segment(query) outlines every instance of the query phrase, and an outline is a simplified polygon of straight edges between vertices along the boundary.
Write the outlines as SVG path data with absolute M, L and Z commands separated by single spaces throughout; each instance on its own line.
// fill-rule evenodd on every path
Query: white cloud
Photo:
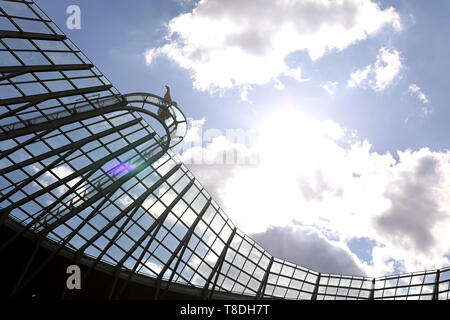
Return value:
M 422 92 L 420 87 L 415 84 L 411 84 L 408 89 L 411 94 L 415 94 L 419 99 L 420 100 L 424 103 L 429 103 L 428 99 L 427 98 L 423 92 Z
M 371 65 L 367 65 L 364 69 L 359 69 L 354 72 L 350 75 L 350 79 L 348 82 L 348 86 L 351 87 L 359 87 L 363 86 L 367 78 L 368 78 L 369 72 L 371 72 L 372 67 Z
M 201 0 L 191 12 L 181 14 L 170 21 L 168 28 L 168 44 L 147 50 L 146 61 L 149 65 L 157 54 L 166 55 L 184 69 L 190 70 L 195 88 L 203 91 L 230 88 L 238 86 L 269 83 L 281 75 L 288 75 L 302 81 L 300 68 L 289 68 L 284 60 L 290 53 L 300 50 L 306 50 L 314 61 L 330 50 L 342 50 L 354 43 L 374 34 L 384 26 L 390 25 L 396 30 L 401 30 L 400 17 L 393 7 L 381 9 L 376 2 L 355 0 L 327 1 L 305 0 L 301 1 L 283 0 L 274 1 L 270 0 L 253 1 L 249 0 Z
M 158 274 L 162 271 L 162 267 L 161 265 L 151 261 L 147 261 L 146 263 L 145 261 L 145 267 L 146 267 L 151 270 L 157 274 Z
M 151 65 L 151 64 L 156 53 L 156 50 L 154 49 L 147 49 L 145 52 L 145 58 L 146 64 L 147 66 Z
M 285 70 L 283 74 L 286 76 L 292 77 L 294 79 L 299 82 L 305 82 L 311 80 L 309 79 L 304 79 L 302 76 L 302 72 L 300 67 L 296 67 L 298 68 L 292 68 Z
M 392 83 L 394 79 L 399 73 L 402 66 L 400 55 L 397 50 L 389 50 L 385 48 L 381 48 L 377 57 L 377 60 L 375 64 L 375 75 L 376 79 L 375 84 L 371 84 L 372 88 L 377 91 L 384 90 Z
M 322 87 L 328 94 L 333 95 L 339 83 L 336 81 L 328 81 L 322 85 Z
M 372 152 L 369 141 L 362 141 L 351 132 L 331 121 L 317 121 L 288 108 L 283 108 L 267 118 L 267 122 L 260 124 L 260 138 L 254 146 L 247 146 L 229 141 L 224 136 L 215 138 L 206 148 L 197 147 L 186 151 L 182 158 L 195 153 L 202 153 L 204 157 L 216 158 L 233 149 L 248 154 L 258 154 L 260 161 L 255 165 L 195 165 L 190 167 L 196 177 L 218 201 L 234 223 L 248 233 L 263 234 L 272 229 L 295 228 L 295 224 L 318 232 L 315 236 L 325 235 L 334 241 L 321 242 L 333 255 L 342 252 L 335 248 L 337 244 L 347 252 L 343 260 L 336 261 L 334 272 L 342 271 L 339 266 L 342 261 L 353 261 L 354 256 L 348 255 L 347 244 L 351 239 L 368 238 L 375 246 L 372 251 L 369 265 L 356 261 L 352 268 L 359 268 L 371 276 L 376 276 L 394 271 L 394 260 L 407 272 L 444 266 L 450 264 L 448 257 L 450 253 L 450 176 L 450 151 L 432 151 L 428 149 L 397 151 L 398 161 L 390 153 L 382 154 Z M 309 258 L 308 248 L 304 248 L 304 264 L 312 263 Z
M 253 88 L 251 86 L 247 85 L 243 86 L 242 85 L 241 94 L 241 101 L 249 102 L 249 98 L 248 97 L 249 91 L 253 90 Z
M 274 88 L 280 91 L 284 90 L 285 86 L 284 85 L 279 79 L 275 78 L 274 81 Z
M 423 104 L 422 110 L 425 115 L 429 115 L 433 110 L 426 95 L 418 85 L 413 83 L 408 88 L 409 93 L 412 95 L 416 96 Z
M 379 51 L 376 62 L 372 65 L 368 65 L 362 69 L 359 69 L 352 73 L 348 82 L 348 87 L 359 87 L 364 88 L 369 87 L 375 91 L 382 91 L 391 85 L 400 72 L 402 65 L 400 53 L 394 49 L 390 50 L 382 47 Z

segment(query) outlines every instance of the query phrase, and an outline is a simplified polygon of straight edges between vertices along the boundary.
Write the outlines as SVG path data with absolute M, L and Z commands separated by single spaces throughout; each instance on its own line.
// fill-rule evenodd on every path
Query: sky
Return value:
M 228 0 L 112 1 L 36 0 L 36 2 L 122 93 L 147 92 L 164 95 L 164 85 L 170 85 L 172 96 L 189 120 L 190 128 L 183 144 L 175 151 L 239 227 L 275 256 L 323 272 L 376 276 L 450 266 L 450 188 L 450 130 L 447 123 L 450 116 L 448 78 L 450 44 L 442 40 L 448 37 L 450 2 L 435 0 L 431 6 L 424 1 L 360 1 Z M 65 10 L 71 5 L 78 5 L 81 13 L 79 29 L 69 29 L 66 22 L 70 15 Z

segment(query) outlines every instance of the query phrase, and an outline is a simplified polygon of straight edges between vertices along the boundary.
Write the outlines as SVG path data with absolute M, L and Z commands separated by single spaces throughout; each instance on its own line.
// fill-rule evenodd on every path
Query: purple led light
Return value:
M 124 174 L 126 174 L 133 170 L 133 165 L 132 165 L 128 163 L 120 162 L 119 164 L 112 168 L 109 172 L 110 175 L 114 177 Z

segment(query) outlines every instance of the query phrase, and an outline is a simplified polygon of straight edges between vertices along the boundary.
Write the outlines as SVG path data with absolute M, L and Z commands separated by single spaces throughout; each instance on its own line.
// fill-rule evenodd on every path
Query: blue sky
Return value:
M 394 151 L 398 149 L 428 147 L 434 150 L 446 148 L 449 143 L 447 120 L 450 112 L 446 105 L 446 95 L 447 75 L 442 71 L 448 68 L 449 46 L 442 42 L 446 37 L 450 24 L 447 18 L 450 6 L 445 0 L 429 6 L 420 1 L 380 1 L 380 8 L 393 5 L 400 15 L 405 28 L 400 32 L 383 30 L 377 35 L 351 45 L 341 52 L 329 52 L 318 61 L 313 63 L 306 52 L 295 52 L 286 58 L 289 64 L 302 67 L 303 76 L 312 80 L 302 85 L 291 79 L 285 82 L 285 91 L 278 92 L 269 86 L 263 86 L 249 93 L 252 104 L 260 114 L 277 107 L 276 100 L 288 95 L 299 101 L 308 103 L 308 112 L 319 117 L 337 121 L 345 127 L 357 130 L 360 136 L 370 139 L 376 152 Z M 162 44 L 168 21 L 181 13 L 189 12 L 194 4 L 174 1 L 135 1 L 131 4 L 117 1 L 112 5 L 107 1 L 57 1 L 42 0 L 37 3 L 89 57 L 121 92 L 148 91 L 164 94 L 163 84 L 167 83 L 171 85 L 174 96 L 181 100 L 186 114 L 194 118 L 206 117 L 208 121 L 206 125 L 219 128 L 250 127 L 256 118 L 248 104 L 240 101 L 238 90 L 228 90 L 222 97 L 193 89 L 189 71 L 180 68 L 166 58 L 159 59 L 150 67 L 146 67 L 144 55 L 146 49 Z M 369 90 L 339 90 L 333 97 L 320 88 L 321 82 L 332 81 L 345 82 L 352 69 L 367 65 L 373 61 L 379 48 L 384 45 L 395 48 L 401 52 L 404 59 L 405 68 L 395 86 L 380 94 Z M 426 93 L 434 109 L 433 114 L 426 118 L 420 115 L 420 102 L 408 93 L 409 83 L 417 83 Z M 82 14 L 82 29 L 69 30 L 65 26 L 67 16 L 65 9 L 72 4 L 79 4 Z M 411 118 L 406 125 L 404 120 L 409 114 Z M 236 111 L 240 117 L 233 117 Z
M 448 263 L 449 246 L 441 243 L 438 221 L 447 221 L 450 214 L 449 207 L 443 203 L 448 199 L 449 141 L 448 75 L 450 46 L 446 41 L 450 27 L 448 1 L 434 1 L 432 6 L 423 1 L 371 1 L 361 2 L 350 0 L 329 10 L 305 1 L 291 8 L 283 1 L 278 7 L 264 0 L 258 9 L 249 1 L 174 1 L 40 0 L 36 2 L 122 93 L 143 91 L 163 95 L 165 83 L 171 86 L 172 97 L 191 120 L 191 133 L 205 132 L 209 127 L 220 130 L 265 128 L 258 145 L 243 145 L 219 136 L 185 152 L 185 158 L 199 152 L 213 158 L 228 148 L 247 155 L 254 152 L 266 154 L 266 160 L 258 167 L 197 165 L 191 169 L 219 201 L 231 218 L 263 244 L 270 242 L 280 229 L 301 239 L 306 234 L 344 259 L 335 265 L 307 254 L 289 258 L 300 264 L 333 272 L 344 272 L 344 267 L 359 273 L 386 273 L 441 266 Z M 268 193 L 273 203 L 284 202 L 279 211 L 292 212 L 275 221 L 267 216 L 257 227 L 254 223 L 255 214 L 241 220 L 244 202 L 257 198 L 258 183 L 273 187 L 293 183 L 298 192 Z M 68 30 L 66 8 L 74 3 L 81 8 L 81 30 Z M 278 169 L 275 164 L 287 162 L 286 179 L 269 175 Z M 275 31 L 279 28 L 288 28 L 300 21 L 288 40 Z M 429 233 L 438 235 L 425 250 L 419 248 L 420 239 L 426 239 Z M 285 144 L 269 143 L 270 135 L 278 135 L 283 139 L 287 133 L 291 138 Z M 254 70 L 242 63 L 251 56 L 263 63 Z M 333 218 L 328 211 L 337 207 L 345 213 L 339 218 Z M 338 31 L 334 35 L 316 28 L 328 25 Z M 290 149 L 287 155 L 272 159 L 270 154 Z M 314 218 L 297 214 L 298 209 L 313 212 Z M 279 18 L 269 22 L 263 17 L 268 11 Z M 243 200 L 237 193 L 236 189 L 249 196 Z M 286 126 L 303 128 L 284 132 Z M 348 181 L 341 176 L 342 171 L 350 174 Z M 365 203 L 356 205 L 356 199 L 368 199 Z M 419 256 L 422 262 L 409 258 L 411 254 Z M 240 26 L 235 34 L 227 30 L 236 26 Z M 209 36 L 209 25 L 218 36 Z M 222 52 L 237 53 L 223 58 Z M 224 74 L 207 74 L 221 69 Z M 286 120 L 298 117 L 301 123 Z M 361 231 L 350 231 L 348 224 Z M 416 205 L 411 197 L 419 197 Z M 295 161 L 284 161 L 291 156 Z M 352 213 L 358 217 L 354 223 Z

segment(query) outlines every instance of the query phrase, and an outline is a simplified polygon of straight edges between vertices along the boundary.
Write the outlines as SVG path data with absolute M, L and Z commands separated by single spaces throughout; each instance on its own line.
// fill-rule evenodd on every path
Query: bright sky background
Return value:
M 450 265 L 450 162 L 448 121 L 450 117 L 448 79 L 450 44 L 446 41 L 450 27 L 450 1 L 434 1 L 432 6 L 422 0 L 378 1 L 343 0 L 339 1 L 255 1 L 233 0 L 179 1 L 38 0 L 38 4 L 122 93 L 143 91 L 163 95 L 165 83 L 171 86 L 172 97 L 190 119 L 191 128 L 181 157 L 186 161 L 202 155 L 204 163 L 190 165 L 191 170 L 213 195 L 236 224 L 274 255 L 318 271 L 376 276 L 397 272 L 409 272 Z M 68 30 L 66 8 L 73 3 L 79 5 L 81 10 L 81 30 Z M 225 152 L 232 152 L 247 159 L 259 159 L 255 165 L 216 164 Z M 258 133 L 255 141 L 235 141 L 225 135 L 227 129 L 253 130 Z M 211 128 L 216 129 L 215 138 L 200 137 Z

